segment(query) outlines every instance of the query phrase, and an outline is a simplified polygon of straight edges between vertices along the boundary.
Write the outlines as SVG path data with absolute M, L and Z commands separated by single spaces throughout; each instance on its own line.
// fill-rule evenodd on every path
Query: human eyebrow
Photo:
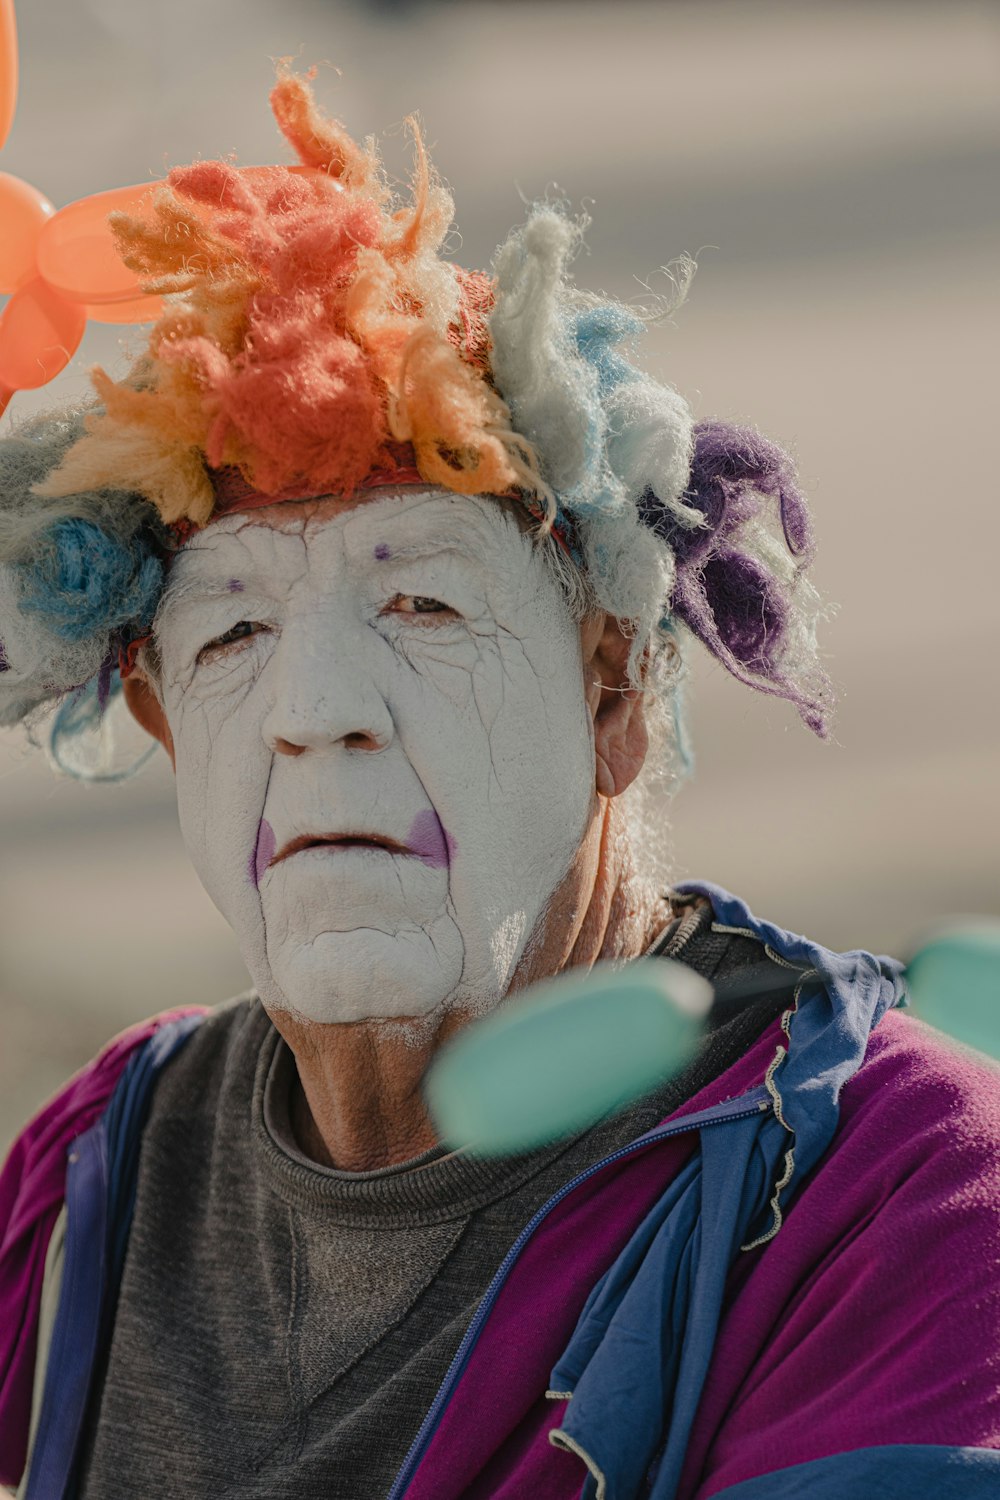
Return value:
M 211 577 L 205 578 L 197 576 L 182 578 L 175 575 L 168 582 L 160 601 L 159 612 L 165 614 L 176 607 L 190 602 L 199 603 L 208 603 L 241 595 L 249 588 L 246 581 L 234 578 Z M 250 584 L 249 591 L 253 591 Z
M 484 566 L 482 557 L 456 540 L 453 534 L 442 533 L 438 535 L 423 536 L 408 542 L 379 542 L 373 550 L 373 557 L 380 563 L 392 563 L 442 559 L 449 556 L 459 561 L 479 567 Z

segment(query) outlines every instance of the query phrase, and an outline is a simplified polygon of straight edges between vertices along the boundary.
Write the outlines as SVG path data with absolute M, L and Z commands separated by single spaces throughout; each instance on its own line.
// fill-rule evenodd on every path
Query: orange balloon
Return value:
M 39 238 L 38 267 L 45 280 L 69 301 L 93 306 L 131 301 L 141 294 L 138 279 L 119 258 L 106 217 L 114 211 L 137 212 L 158 183 L 147 183 L 103 192 L 75 201 L 55 213 L 46 223 Z
M 83 307 L 67 303 L 40 278 L 36 276 L 13 294 L 0 317 L 0 387 L 11 391 L 39 388 L 59 374 L 69 362 L 80 343 L 86 324 L 86 314 Z
M 89 321 L 107 324 L 139 324 L 152 322 L 159 318 L 164 310 L 163 298 L 152 295 L 142 295 L 132 300 L 112 304 L 90 305 L 86 306 L 85 311 Z
M 16 24 L 13 0 L 0 0 L 0 149 L 5 144 L 15 114 L 18 88 L 18 50 Z
M 36 251 L 41 227 L 55 211 L 50 201 L 36 188 L 16 177 L 0 172 L 0 285 L 0 294 L 10 293 L 36 273 Z

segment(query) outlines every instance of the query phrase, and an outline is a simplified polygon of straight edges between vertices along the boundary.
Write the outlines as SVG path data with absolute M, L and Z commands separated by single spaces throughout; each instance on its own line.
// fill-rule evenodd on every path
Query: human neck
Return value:
M 315 1162 L 351 1172 L 370 1171 L 408 1161 L 436 1144 L 436 1134 L 423 1098 L 422 1081 L 437 1049 L 475 1016 L 455 1009 L 445 1013 L 429 1028 L 426 1022 L 368 1022 L 322 1025 L 276 1011 L 271 1018 L 295 1055 L 298 1079 L 293 1095 L 292 1126 L 299 1147 Z M 544 918 L 514 973 L 510 995 L 571 967 L 588 968 L 599 960 L 633 958 L 643 953 L 669 915 L 665 902 L 650 892 L 636 876 L 624 819 L 618 804 L 601 798 L 590 828 L 569 871 L 550 902 Z

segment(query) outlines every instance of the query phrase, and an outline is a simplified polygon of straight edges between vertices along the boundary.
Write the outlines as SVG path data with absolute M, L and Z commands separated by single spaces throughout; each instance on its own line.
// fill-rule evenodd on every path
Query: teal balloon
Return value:
M 917 952 L 907 969 L 907 983 L 916 1014 L 961 1042 L 1000 1059 L 1000 922 L 983 919 L 967 921 L 939 933 Z
M 425 1079 L 425 1096 L 442 1142 L 487 1156 L 517 1154 L 581 1131 L 678 1072 L 697 1049 L 714 992 L 708 982 L 682 964 L 659 958 L 616 967 L 601 964 L 583 975 L 570 974 L 533 986 L 482 1020 L 470 1024 L 438 1057 Z

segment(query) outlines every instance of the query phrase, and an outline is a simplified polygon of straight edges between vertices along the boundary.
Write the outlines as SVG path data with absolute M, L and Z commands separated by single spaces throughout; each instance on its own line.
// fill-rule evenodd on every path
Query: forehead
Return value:
M 510 503 L 486 497 L 469 497 L 433 490 L 383 493 L 354 503 L 335 498 L 299 503 L 285 503 L 223 518 L 196 535 L 179 554 L 173 570 L 189 587 L 201 580 L 214 583 L 237 568 L 267 568 L 272 584 L 278 584 L 287 567 L 289 579 L 301 574 L 305 558 L 335 566 L 337 558 L 354 568 L 415 559 L 454 556 L 491 571 L 505 564 L 520 568 L 531 544 Z M 240 576 L 226 577 L 226 587 L 242 584 Z

